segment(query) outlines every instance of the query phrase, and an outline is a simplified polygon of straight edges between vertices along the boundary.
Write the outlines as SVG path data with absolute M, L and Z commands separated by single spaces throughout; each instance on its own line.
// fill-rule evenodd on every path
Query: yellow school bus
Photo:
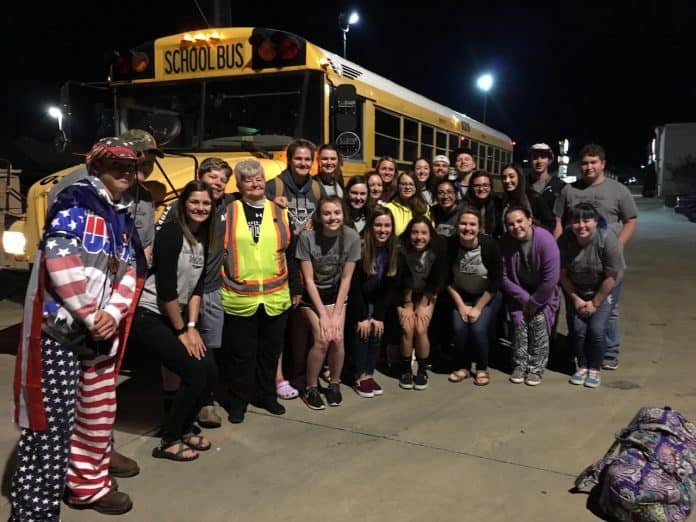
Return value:
M 115 52 L 106 83 L 66 82 L 61 94 L 63 116 L 60 141 L 74 153 L 86 152 L 96 139 L 136 128 L 150 131 L 166 154 L 146 183 L 161 207 L 177 197 L 177 191 L 193 178 L 197 165 L 208 156 L 222 157 L 233 166 L 239 161 L 253 156 L 264 164 L 268 180 L 286 168 L 285 147 L 295 137 L 303 137 L 317 144 L 334 143 L 343 156 L 343 171 L 346 178 L 372 169 L 379 157 L 386 155 L 396 158 L 400 168 L 407 168 L 416 157 L 448 154 L 460 147 L 472 148 L 479 168 L 496 174 L 512 157 L 511 139 L 505 134 L 394 83 L 292 33 L 267 28 L 218 28 L 195 33 L 183 33 L 159 38 L 129 50 Z M 27 197 L 26 221 L 15 225 L 13 230 L 23 232 L 25 245 L 3 241 L 3 256 L 27 262 L 33 259 L 47 209 L 47 192 L 61 177 L 83 166 L 78 165 L 44 178 L 31 187 Z M 228 190 L 235 190 L 231 181 Z

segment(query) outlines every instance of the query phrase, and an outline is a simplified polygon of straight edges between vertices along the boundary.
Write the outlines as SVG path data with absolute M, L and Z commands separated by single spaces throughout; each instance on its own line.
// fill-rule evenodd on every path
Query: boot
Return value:
M 92 509 L 100 513 L 108 515 L 118 515 L 126 513 L 132 509 L 132 502 L 129 496 L 125 493 L 113 490 L 95 502 L 83 504 L 79 503 L 67 502 L 70 507 L 81 510 Z
M 109 474 L 115 477 L 124 478 L 132 477 L 138 475 L 140 471 L 137 462 L 121 454 L 114 450 L 112 450 L 110 459 L 109 470 Z

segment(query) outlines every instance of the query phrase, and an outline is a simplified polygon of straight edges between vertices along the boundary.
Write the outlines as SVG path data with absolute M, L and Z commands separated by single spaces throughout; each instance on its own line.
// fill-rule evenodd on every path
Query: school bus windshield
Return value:
M 294 136 L 302 136 L 319 143 L 322 136 L 322 76 L 319 72 L 301 71 L 299 72 L 247 77 L 240 77 L 162 84 L 142 84 L 117 87 L 118 116 L 122 127 L 150 129 L 160 144 L 170 150 L 224 151 L 281 151 Z

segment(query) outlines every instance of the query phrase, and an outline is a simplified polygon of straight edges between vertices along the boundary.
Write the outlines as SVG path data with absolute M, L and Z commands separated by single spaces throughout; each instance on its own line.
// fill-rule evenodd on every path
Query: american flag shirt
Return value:
M 132 309 L 139 274 L 136 269 L 136 260 L 142 258 L 142 248 L 131 217 L 128 212 L 131 200 L 124 194 L 120 202 L 114 202 L 99 179 L 90 176 L 66 188 L 49 211 L 25 298 L 24 317 L 15 370 L 15 420 L 20 426 L 41 429 L 45 424 L 41 393 L 41 339 L 45 334 L 64 345 L 74 345 L 75 350 L 84 353 L 89 333 L 87 329 L 93 325 L 97 311 L 102 310 L 109 313 L 119 325 Z M 114 355 L 122 344 L 125 329 L 119 328 L 119 335 L 113 338 L 109 347 L 109 355 Z
M 132 301 L 136 283 L 135 262 L 135 252 L 130 240 L 134 232 L 131 220 L 127 217 L 131 200 L 124 194 L 121 201 L 114 203 L 98 178 L 89 177 L 79 183 L 87 189 L 91 186 L 112 209 L 111 215 L 103 215 L 93 209 L 85 208 L 75 199 L 75 205 L 55 212 L 52 220 L 46 223 L 43 245 L 48 281 L 45 289 L 43 309 L 43 330 L 56 339 L 68 342 L 86 334 L 85 327 L 92 328 L 96 312 L 103 309 L 119 323 L 128 311 Z

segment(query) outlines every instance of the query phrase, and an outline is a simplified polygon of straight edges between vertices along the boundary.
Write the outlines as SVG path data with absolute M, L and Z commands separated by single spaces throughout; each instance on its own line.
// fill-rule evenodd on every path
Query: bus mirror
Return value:
M 357 94 L 354 85 L 343 84 L 338 86 L 335 90 L 335 122 L 337 132 L 355 131 L 357 126 Z

